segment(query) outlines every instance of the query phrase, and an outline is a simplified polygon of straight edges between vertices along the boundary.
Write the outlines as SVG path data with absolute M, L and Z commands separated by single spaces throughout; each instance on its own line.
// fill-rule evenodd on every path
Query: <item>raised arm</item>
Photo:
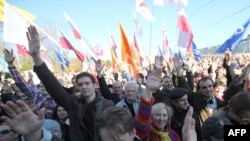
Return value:
M 110 99 L 111 95 L 111 93 L 109 89 L 105 79 L 102 74 L 102 71 L 104 67 L 104 64 L 102 64 L 101 60 L 98 60 L 96 63 L 96 71 L 99 84 L 100 89 L 103 97 L 106 99 Z
M 141 100 L 138 112 L 135 119 L 135 127 L 137 136 L 138 136 L 142 139 L 144 139 L 148 137 L 150 133 L 151 121 L 152 111 L 152 107 L 154 103 L 154 99 L 152 95 L 152 93 L 156 91 L 161 85 L 161 81 L 160 83 L 161 78 L 161 74 L 162 72 L 161 67 L 162 57 L 156 56 L 155 59 L 155 65 L 156 69 L 152 71 L 148 79 L 145 90 L 141 97 Z
M 40 44 L 38 32 L 34 26 L 30 26 L 28 29 L 27 36 L 29 44 L 29 51 L 31 57 L 32 57 L 35 67 L 34 65 L 34 70 L 46 89 L 50 95 L 58 104 L 62 106 L 68 111 L 69 111 L 73 102 L 73 99 L 77 99 L 75 97 L 66 92 L 66 91 L 62 86 L 61 84 L 56 78 L 43 61 L 40 56 Z

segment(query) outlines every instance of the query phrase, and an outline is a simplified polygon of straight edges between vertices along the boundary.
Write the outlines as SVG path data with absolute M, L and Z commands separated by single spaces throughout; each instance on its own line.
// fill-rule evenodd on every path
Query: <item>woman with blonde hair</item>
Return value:
M 153 91 L 154 92 L 161 86 L 160 82 L 161 78 L 161 74 L 162 70 L 161 70 L 160 66 L 162 59 L 162 58 L 156 56 L 155 61 L 155 65 L 157 69 L 153 71 L 147 81 L 147 85 L 145 90 L 141 97 L 141 101 L 138 112 L 135 119 L 135 123 L 136 135 L 140 137 L 142 141 L 180 141 L 180 138 L 176 131 L 172 130 L 170 122 L 171 122 L 171 117 L 173 114 L 173 110 L 168 106 L 163 103 L 158 103 L 154 105 L 154 98 L 152 95 Z

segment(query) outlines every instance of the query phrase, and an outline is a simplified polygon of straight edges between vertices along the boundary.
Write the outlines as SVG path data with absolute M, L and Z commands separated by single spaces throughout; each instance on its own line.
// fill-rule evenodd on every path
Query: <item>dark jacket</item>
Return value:
M 72 95 L 66 92 L 59 82 L 50 71 L 44 62 L 42 65 L 38 66 L 34 66 L 34 70 L 41 81 L 44 85 L 46 89 L 53 99 L 60 105 L 65 108 L 65 109 L 68 113 L 70 121 L 70 125 L 69 129 L 70 139 L 73 141 L 92 141 L 94 136 L 94 122 L 96 115 L 95 116 L 97 109 L 97 103 L 102 100 L 103 100 L 103 106 L 102 111 L 106 108 L 111 106 L 115 106 L 113 102 L 102 98 L 97 96 L 96 97 L 91 103 L 87 103 L 87 102 Z
M 122 96 L 119 94 L 111 93 L 104 77 L 103 76 L 101 77 L 97 77 L 98 79 L 100 90 L 100 91 L 102 95 L 105 99 L 111 100 L 116 104 L 123 98 L 123 94 Z

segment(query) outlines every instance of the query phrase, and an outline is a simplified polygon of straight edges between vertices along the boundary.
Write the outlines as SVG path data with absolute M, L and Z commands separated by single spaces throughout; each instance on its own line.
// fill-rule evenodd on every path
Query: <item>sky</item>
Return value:
M 20 7 L 32 13 L 37 17 L 34 22 L 40 25 L 50 24 L 56 26 L 58 24 L 71 40 L 75 40 L 70 27 L 63 14 L 64 10 L 75 23 L 80 31 L 81 35 L 93 46 L 100 45 L 104 50 L 105 55 L 108 56 L 110 41 L 109 30 L 110 30 L 118 47 L 121 45 L 120 41 L 119 22 L 122 25 L 129 40 L 132 41 L 135 27 L 134 17 L 132 11 L 135 11 L 135 0 L 56 0 L 6 0 L 10 3 Z M 188 4 L 185 8 L 185 12 L 194 34 L 194 41 L 198 48 L 202 48 L 215 45 L 223 44 L 235 31 L 239 27 L 250 17 L 250 5 L 249 0 L 189 0 Z M 147 54 L 150 52 L 155 54 L 158 51 L 157 46 L 162 44 L 162 21 L 165 21 L 169 45 L 174 51 L 178 50 L 176 46 L 178 32 L 177 27 L 177 11 L 168 6 L 161 7 L 153 5 L 153 0 L 145 0 L 148 6 L 151 10 L 157 22 L 152 23 L 144 19 L 140 14 L 136 12 L 144 34 L 139 39 L 141 46 L 142 54 Z M 243 39 L 250 33 L 250 28 L 248 28 Z

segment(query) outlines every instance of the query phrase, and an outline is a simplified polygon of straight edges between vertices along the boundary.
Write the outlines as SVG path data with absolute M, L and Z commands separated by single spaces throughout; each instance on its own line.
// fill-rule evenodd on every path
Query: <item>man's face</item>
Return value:
M 204 81 L 200 81 L 198 85 L 199 85 L 200 88 L 199 91 L 201 95 L 207 98 L 210 98 L 213 94 L 213 84 L 211 80 L 208 79 Z
M 136 85 L 132 84 L 131 85 L 127 85 L 124 90 L 125 95 L 126 99 L 131 100 L 135 100 L 136 98 L 136 89 L 137 89 Z
M 100 136 L 102 140 L 103 141 L 133 141 L 134 137 L 135 137 L 135 133 L 133 132 L 127 132 L 123 134 L 121 134 L 116 137 L 114 137 L 114 134 L 112 134 L 105 129 L 106 128 L 102 128 L 98 131 L 100 132 Z
M 165 77 L 167 78 L 163 78 L 161 84 L 162 82 L 162 86 L 164 89 L 171 90 L 172 90 L 174 86 L 173 87 L 173 83 L 172 79 Z
M 77 84 L 81 92 L 81 95 L 85 98 L 93 95 L 94 93 L 95 95 L 95 88 L 94 84 L 91 80 L 90 77 L 85 76 L 80 78 L 79 78 L 77 82 Z
M 176 108 L 180 110 L 184 110 L 188 109 L 189 105 L 188 99 L 188 95 L 187 94 L 183 96 L 178 99 L 174 100 L 173 103 Z
M 118 94 L 122 94 L 122 83 L 118 81 L 117 81 L 113 83 L 113 93 Z

